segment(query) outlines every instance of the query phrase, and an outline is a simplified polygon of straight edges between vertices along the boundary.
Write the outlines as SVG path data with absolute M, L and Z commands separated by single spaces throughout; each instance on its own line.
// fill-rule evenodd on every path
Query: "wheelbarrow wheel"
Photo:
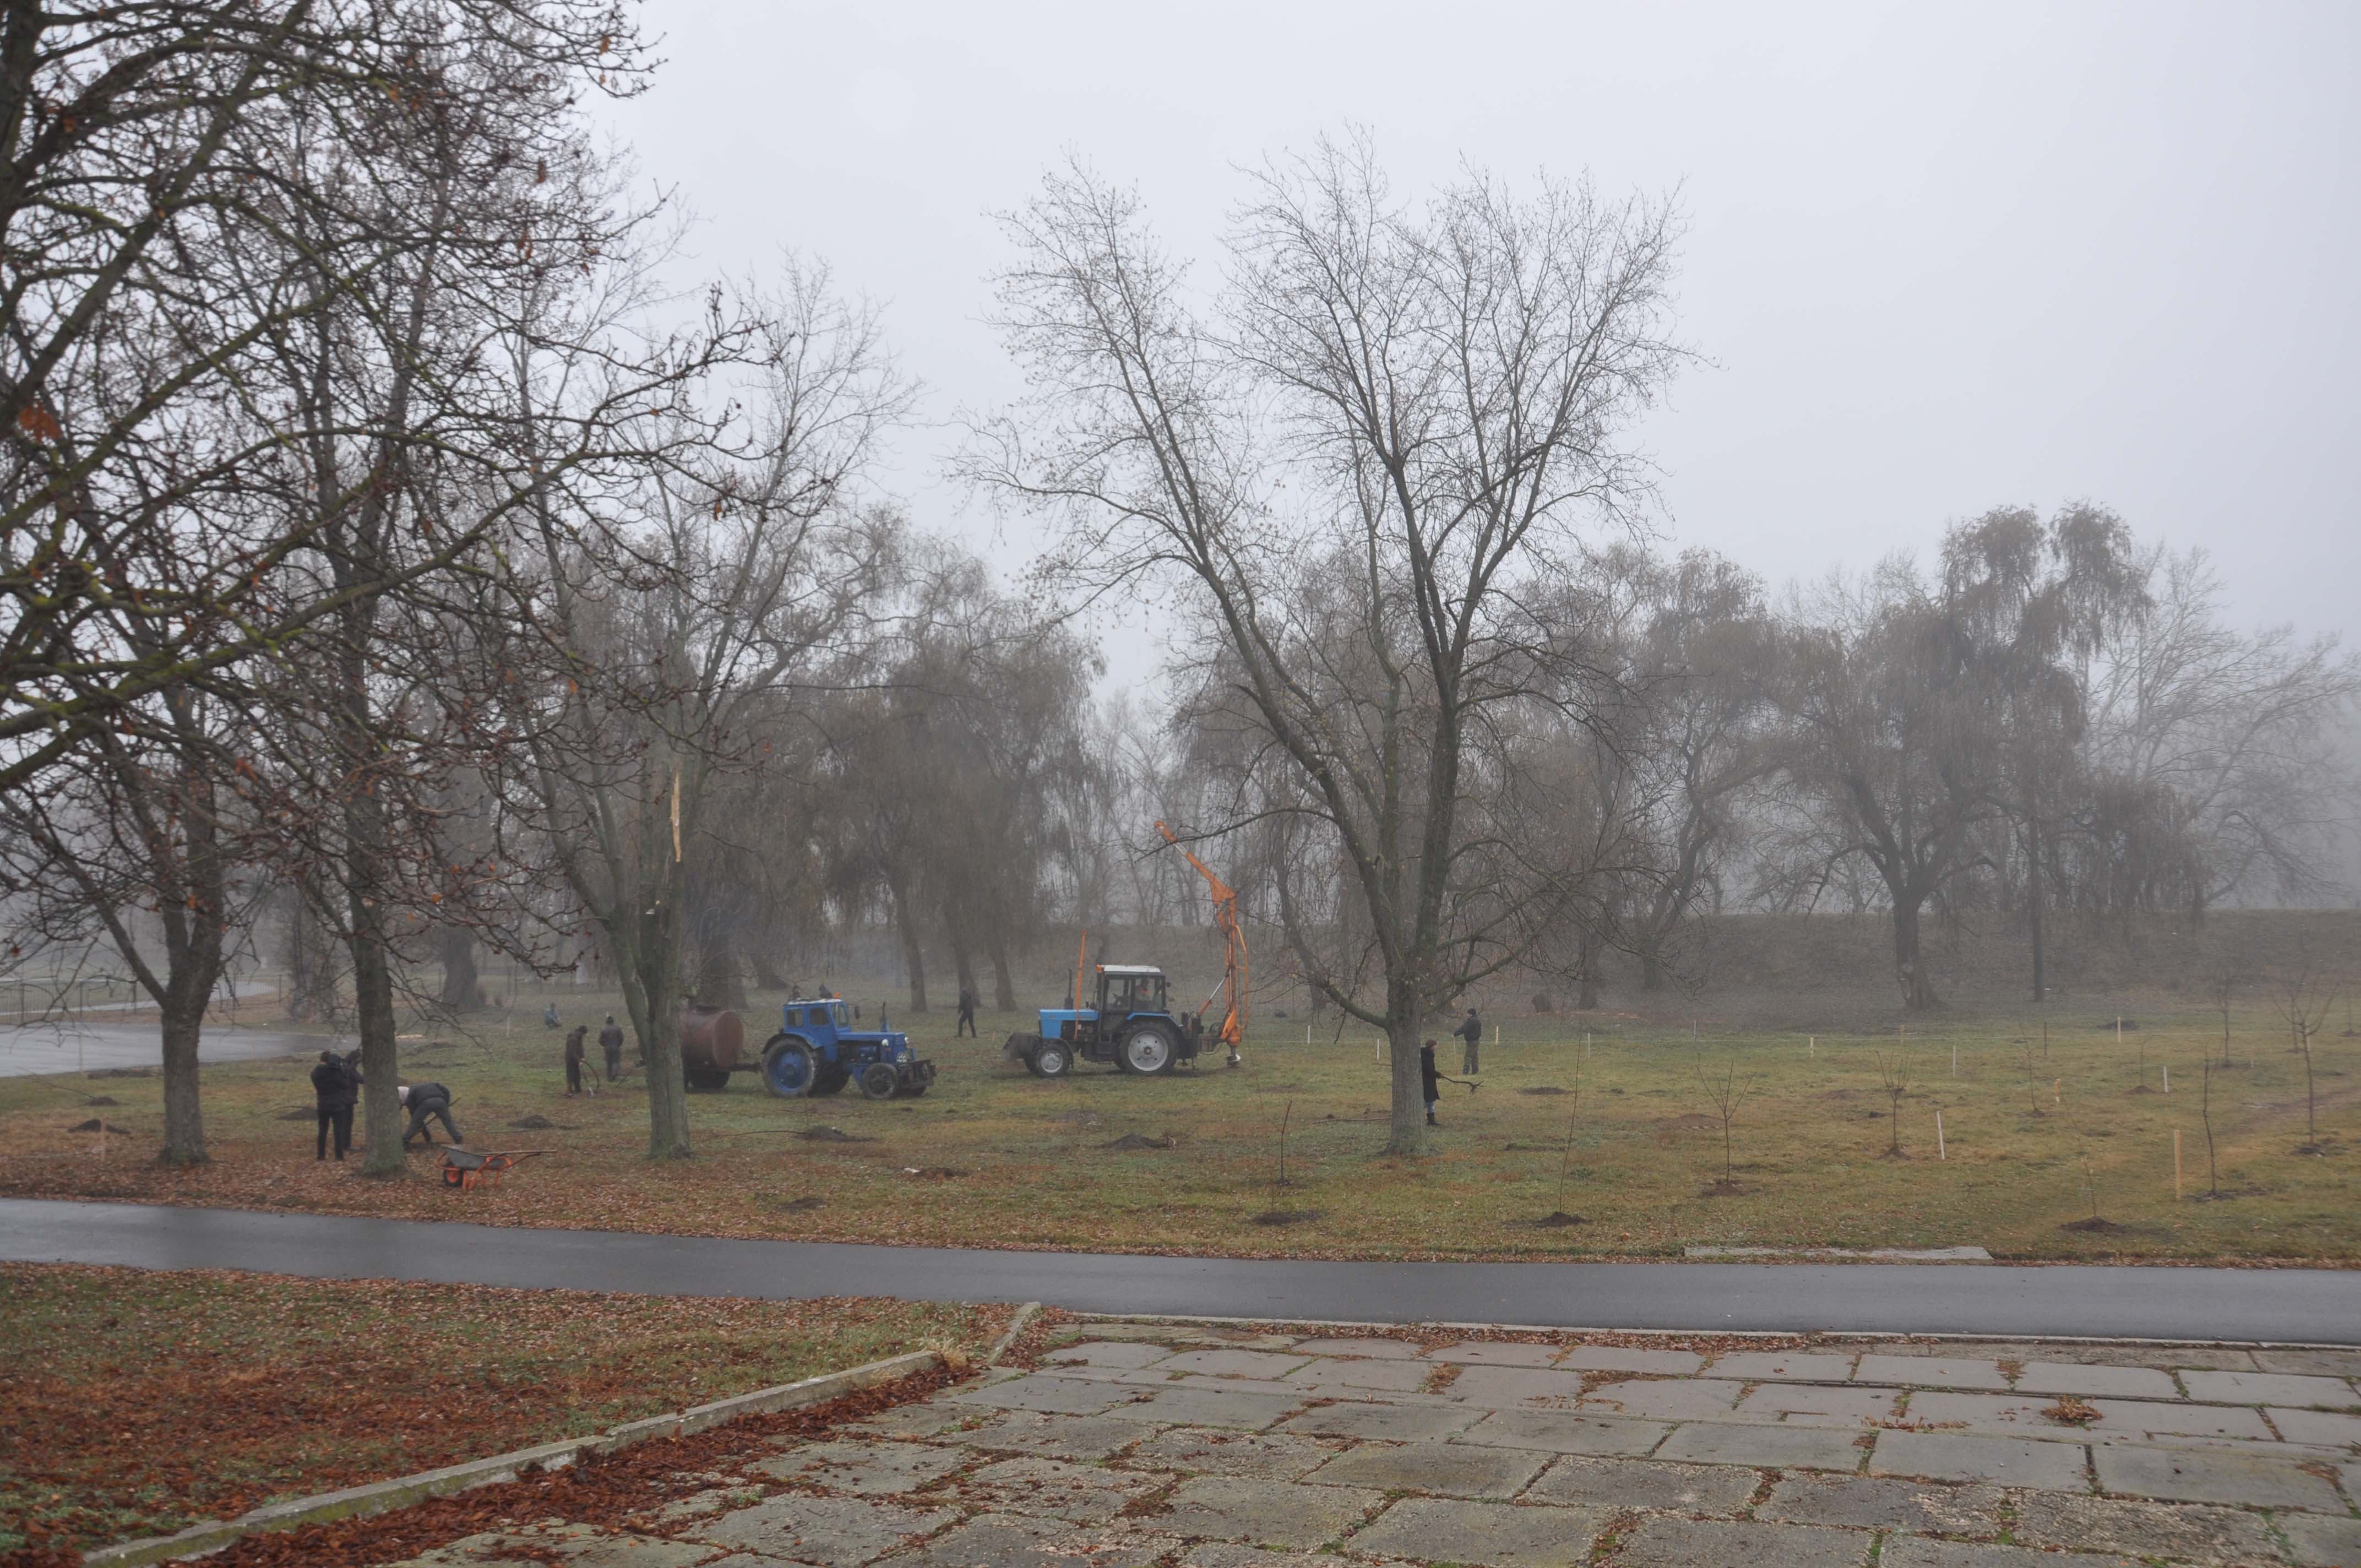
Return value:
M 859 1078 L 860 1090 L 865 1098 L 879 1101 L 894 1098 L 897 1086 L 897 1076 L 892 1065 L 883 1062 L 873 1062 L 862 1069 Z

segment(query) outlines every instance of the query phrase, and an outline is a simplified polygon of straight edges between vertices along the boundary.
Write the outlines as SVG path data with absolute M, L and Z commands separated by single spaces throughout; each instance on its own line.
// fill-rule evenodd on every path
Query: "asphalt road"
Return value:
M 49 1074 L 110 1068 L 155 1067 L 160 1060 L 160 1036 L 157 1024 L 94 1024 L 74 1021 L 0 1026 L 0 1077 Z M 252 1030 L 210 1025 L 201 1033 L 198 1052 L 201 1063 L 313 1055 L 330 1042 L 318 1036 Z
M 1868 1332 L 2361 1344 L 2361 1271 L 1946 1265 L 1395 1263 L 1258 1260 L 876 1246 L 701 1238 L 137 1205 L 0 1200 L 0 1258 L 172 1268 L 213 1266 L 331 1277 L 373 1277 L 772 1299 L 829 1295 L 886 1295 L 934 1300 L 1043 1301 L 1080 1310 L 1367 1321 L 1432 1321 L 1702 1331 Z

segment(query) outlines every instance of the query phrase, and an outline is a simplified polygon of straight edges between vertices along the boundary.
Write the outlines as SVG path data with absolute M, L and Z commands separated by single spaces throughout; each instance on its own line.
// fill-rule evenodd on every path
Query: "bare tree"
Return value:
M 1891 1157 L 1905 1157 L 1899 1138 L 1898 1124 L 1899 1107 L 1908 1092 L 1910 1078 L 1910 1063 L 1905 1051 L 1900 1046 L 1890 1051 L 1880 1047 L 1873 1053 L 1883 1091 L 1889 1102 L 1890 1140 L 1886 1155 Z
M 1513 787 L 1517 711 L 1538 702 L 1534 668 L 1565 651 L 1521 610 L 1517 587 L 1564 552 L 1583 521 L 1618 516 L 1646 487 L 1626 432 L 1682 359 L 1665 327 L 1675 222 L 1660 203 L 1601 203 L 1587 189 L 1548 184 L 1526 202 L 1472 174 L 1417 209 L 1395 201 L 1364 141 L 1262 170 L 1235 217 L 1229 243 L 1232 284 L 1215 325 L 1190 308 L 1180 270 L 1147 236 L 1137 200 L 1078 169 L 1049 177 L 1039 198 L 1006 224 L 1021 259 L 1001 277 L 1000 326 L 1038 389 L 1023 412 L 982 430 L 965 471 L 1007 498 L 1060 511 L 1072 526 L 1046 569 L 1089 603 L 1109 593 L 1162 607 L 1180 589 L 1207 630 L 1194 650 L 1195 701 L 1262 735 L 1284 797 L 1243 799 L 1202 832 L 1275 810 L 1304 819 L 1335 845 L 1383 977 L 1375 998 L 1325 970 L 1308 977 L 1325 997 L 1393 1041 L 1391 1151 L 1422 1148 L 1416 1034 L 1426 1014 L 1529 952 L 1565 903 L 1552 867 L 1532 863 L 1502 829 L 1526 806 Z
M 1740 1079 L 1736 1053 L 1730 1054 L 1718 1076 L 1708 1071 L 1701 1048 L 1696 1053 L 1693 1066 L 1700 1090 L 1720 1126 L 1724 1146 L 1724 1169 L 1718 1187 L 1724 1193 L 1739 1190 L 1734 1177 L 1732 1144 L 1734 1120 L 1755 1084 L 1753 1076 Z
M 2312 1040 L 2324 1025 L 2338 996 L 2334 988 L 2317 976 L 2306 970 L 2283 977 L 2274 999 L 2277 1011 L 2289 1026 L 2292 1042 L 2290 1050 L 2302 1055 L 2306 1079 L 2307 1138 L 2296 1152 L 2307 1154 L 2324 1153 L 2317 1134 Z

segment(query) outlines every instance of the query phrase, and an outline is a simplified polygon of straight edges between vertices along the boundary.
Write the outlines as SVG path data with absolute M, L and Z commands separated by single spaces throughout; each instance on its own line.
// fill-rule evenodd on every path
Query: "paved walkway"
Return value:
M 153 1024 L 93 1024 L 78 1020 L 0 1026 L 0 1076 L 29 1076 L 104 1069 L 155 1068 L 160 1058 L 159 1025 Z M 247 1029 L 210 1022 L 201 1033 L 197 1055 L 202 1063 L 299 1056 L 311 1057 L 331 1043 L 344 1047 L 357 1042 L 310 1035 Z
M 1416 1321 L 1694 1331 L 1895 1332 L 2361 1344 L 2361 1271 L 1915 1265 L 1349 1263 L 941 1249 L 734 1240 L 103 1203 L 0 1201 L 0 1258 L 174 1268 L 214 1266 L 333 1277 L 378 1277 L 761 1299 L 873 1294 L 933 1300 L 1044 1301 L 1079 1310 L 1335 1321 Z
M 812 1442 L 748 1449 L 655 1501 L 640 1532 L 564 1522 L 467 1538 L 394 1567 L 545 1563 L 552 1554 L 580 1568 L 767 1568 L 774 1564 L 900 1568 L 1351 1568 L 1352 1564 L 1449 1563 L 1525 1568 L 2137 1568 L 2138 1563 L 2344 1565 L 2361 1563 L 2361 1352 L 2174 1352 L 2034 1345 L 1734 1353 L 1474 1342 L 1426 1351 L 1406 1341 L 1234 1336 L 1227 1343 L 1172 1329 L 1093 1330 L 1031 1374 L 993 1376 Z

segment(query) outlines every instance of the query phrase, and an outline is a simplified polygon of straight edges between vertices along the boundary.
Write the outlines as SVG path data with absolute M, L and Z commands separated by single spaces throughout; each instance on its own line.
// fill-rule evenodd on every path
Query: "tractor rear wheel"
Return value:
M 767 1043 L 762 1058 L 763 1082 L 770 1092 L 780 1098 L 797 1098 L 815 1091 L 817 1071 L 812 1052 L 803 1041 L 779 1035 Z
M 1044 1038 L 1027 1058 L 1027 1065 L 1036 1077 L 1054 1079 L 1064 1076 L 1071 1063 L 1071 1050 L 1063 1040 Z
M 893 1098 L 897 1089 L 897 1076 L 892 1065 L 883 1062 L 872 1062 L 861 1070 L 858 1080 L 862 1096 L 872 1100 L 882 1101 Z
M 1137 1025 L 1117 1041 L 1117 1061 L 1124 1071 L 1139 1076 L 1159 1075 L 1170 1071 L 1177 1057 L 1177 1041 L 1169 1030 L 1158 1023 Z

